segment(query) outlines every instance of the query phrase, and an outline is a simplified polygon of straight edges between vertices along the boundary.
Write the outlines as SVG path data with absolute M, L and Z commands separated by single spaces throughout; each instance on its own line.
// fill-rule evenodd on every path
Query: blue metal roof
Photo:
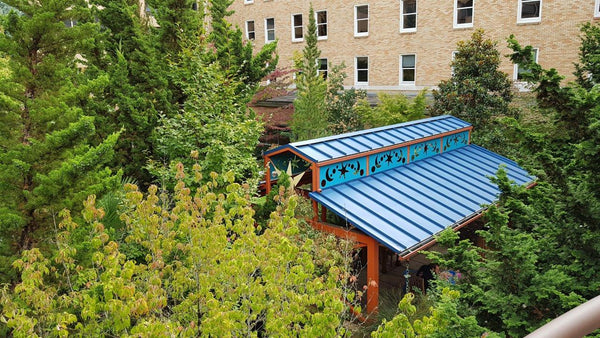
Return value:
M 340 158 L 361 153 L 420 139 L 472 126 L 468 123 L 453 116 L 446 115 L 377 128 L 305 141 L 291 143 L 265 152 L 265 155 L 287 148 L 292 149 L 309 160 L 315 162 L 321 162 Z
M 312 192 L 309 196 L 395 252 L 405 255 L 431 240 L 433 235 L 450 226 L 456 226 L 481 211 L 482 206 L 496 201 L 499 193 L 498 187 L 489 180 L 488 176 L 495 176 L 500 165 L 505 165 L 508 177 L 517 184 L 521 185 L 531 182 L 535 179 L 514 162 L 497 154 L 476 145 L 469 145 L 399 167 L 367 176 L 317 192 Z

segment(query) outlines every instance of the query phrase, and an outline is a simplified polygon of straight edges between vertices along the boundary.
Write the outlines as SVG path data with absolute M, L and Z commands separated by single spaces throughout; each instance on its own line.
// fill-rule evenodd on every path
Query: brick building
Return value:
M 475 29 L 481 28 L 486 31 L 486 36 L 497 41 L 501 55 L 509 54 L 506 38 L 513 33 L 522 45 L 531 45 L 536 48 L 538 61 L 545 68 L 555 68 L 571 80 L 579 49 L 579 27 L 581 23 L 600 19 L 600 0 L 578 0 L 570 1 L 548 0 L 380 0 L 376 1 L 360 0 L 356 1 L 318 0 L 307 1 L 297 0 L 235 0 L 230 9 L 235 11 L 231 18 L 232 22 L 243 30 L 246 39 L 254 40 L 255 47 L 260 48 L 263 44 L 277 41 L 281 67 L 291 67 L 293 52 L 302 50 L 308 22 L 309 7 L 311 2 L 317 17 L 318 43 L 321 53 L 320 67 L 326 72 L 329 63 L 338 64 L 344 61 L 348 77 L 344 85 L 373 90 L 416 90 L 433 87 L 451 75 L 450 63 L 458 41 L 468 40 Z M 518 69 L 504 56 L 500 69 L 517 81 Z

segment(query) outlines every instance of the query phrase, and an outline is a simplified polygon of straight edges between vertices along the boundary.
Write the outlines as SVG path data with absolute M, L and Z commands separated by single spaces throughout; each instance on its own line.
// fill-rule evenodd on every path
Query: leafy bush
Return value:
M 356 109 L 366 127 L 370 128 L 400 123 L 420 119 L 425 117 L 426 103 L 425 91 L 421 91 L 412 101 L 402 94 L 393 94 L 378 93 L 379 104 L 375 107 L 371 107 L 368 101 L 364 100 L 360 101 L 355 109 Z

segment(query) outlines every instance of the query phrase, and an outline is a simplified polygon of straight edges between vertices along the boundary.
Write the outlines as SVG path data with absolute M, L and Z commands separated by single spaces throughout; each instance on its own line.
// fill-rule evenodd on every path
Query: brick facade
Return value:
M 327 10 L 327 38 L 318 42 L 322 57 L 335 64 L 345 63 L 348 76 L 344 85 L 361 87 L 372 90 L 411 90 L 432 87 L 451 75 L 450 62 L 458 40 L 468 40 L 475 29 L 482 28 L 486 31 L 486 36 L 498 41 L 498 48 L 502 56 L 508 54 L 506 38 L 513 33 L 522 45 L 531 45 L 539 50 L 538 61 L 545 68 L 553 67 L 571 79 L 579 49 L 579 27 L 581 23 L 594 20 L 599 11 L 600 0 L 576 0 L 572 1 L 540 0 L 417 0 L 416 32 L 400 32 L 401 0 L 356 1 L 316 0 L 308 1 L 296 0 L 235 0 L 230 9 L 235 11 L 230 20 L 246 34 L 246 21 L 253 20 L 255 31 L 255 47 L 260 48 L 265 42 L 265 19 L 273 17 L 280 58 L 279 67 L 291 67 L 294 52 L 301 52 L 305 42 L 292 42 L 292 14 L 301 14 L 304 33 L 308 24 L 308 12 L 311 1 L 315 11 Z M 355 9 L 357 5 L 368 5 L 368 36 L 355 37 Z M 415 55 L 415 83 L 401 84 L 401 55 Z M 355 57 L 368 57 L 368 83 L 356 84 Z M 514 67 L 507 58 L 503 56 L 501 70 L 514 77 Z M 468 27 L 455 28 L 455 7 L 458 1 L 458 15 Z M 519 13 L 525 16 L 534 16 L 525 23 L 519 22 Z M 408 75 L 412 58 L 405 59 Z

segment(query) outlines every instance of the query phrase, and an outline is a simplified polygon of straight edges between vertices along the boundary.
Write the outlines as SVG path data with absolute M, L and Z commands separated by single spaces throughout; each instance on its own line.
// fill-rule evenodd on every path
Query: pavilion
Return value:
M 367 248 L 367 313 L 375 311 L 378 305 L 379 283 L 379 246 L 384 246 L 398 254 L 401 260 L 406 260 L 420 250 L 434 243 L 434 235 L 449 227 L 457 230 L 480 217 L 486 206 L 496 201 L 500 191 L 489 179 L 502 166 L 512 181 L 517 185 L 533 184 L 534 178 L 513 161 L 471 143 L 472 125 L 453 116 L 440 116 L 415 121 L 283 145 L 264 153 L 267 193 L 276 179 L 278 170 L 291 167 L 293 176 L 302 174 L 310 187 L 308 195 L 313 204 L 314 216 L 311 222 L 313 227 L 356 242 L 358 247 Z M 328 210 L 342 218 L 350 226 L 344 227 L 326 223 L 326 214 Z

